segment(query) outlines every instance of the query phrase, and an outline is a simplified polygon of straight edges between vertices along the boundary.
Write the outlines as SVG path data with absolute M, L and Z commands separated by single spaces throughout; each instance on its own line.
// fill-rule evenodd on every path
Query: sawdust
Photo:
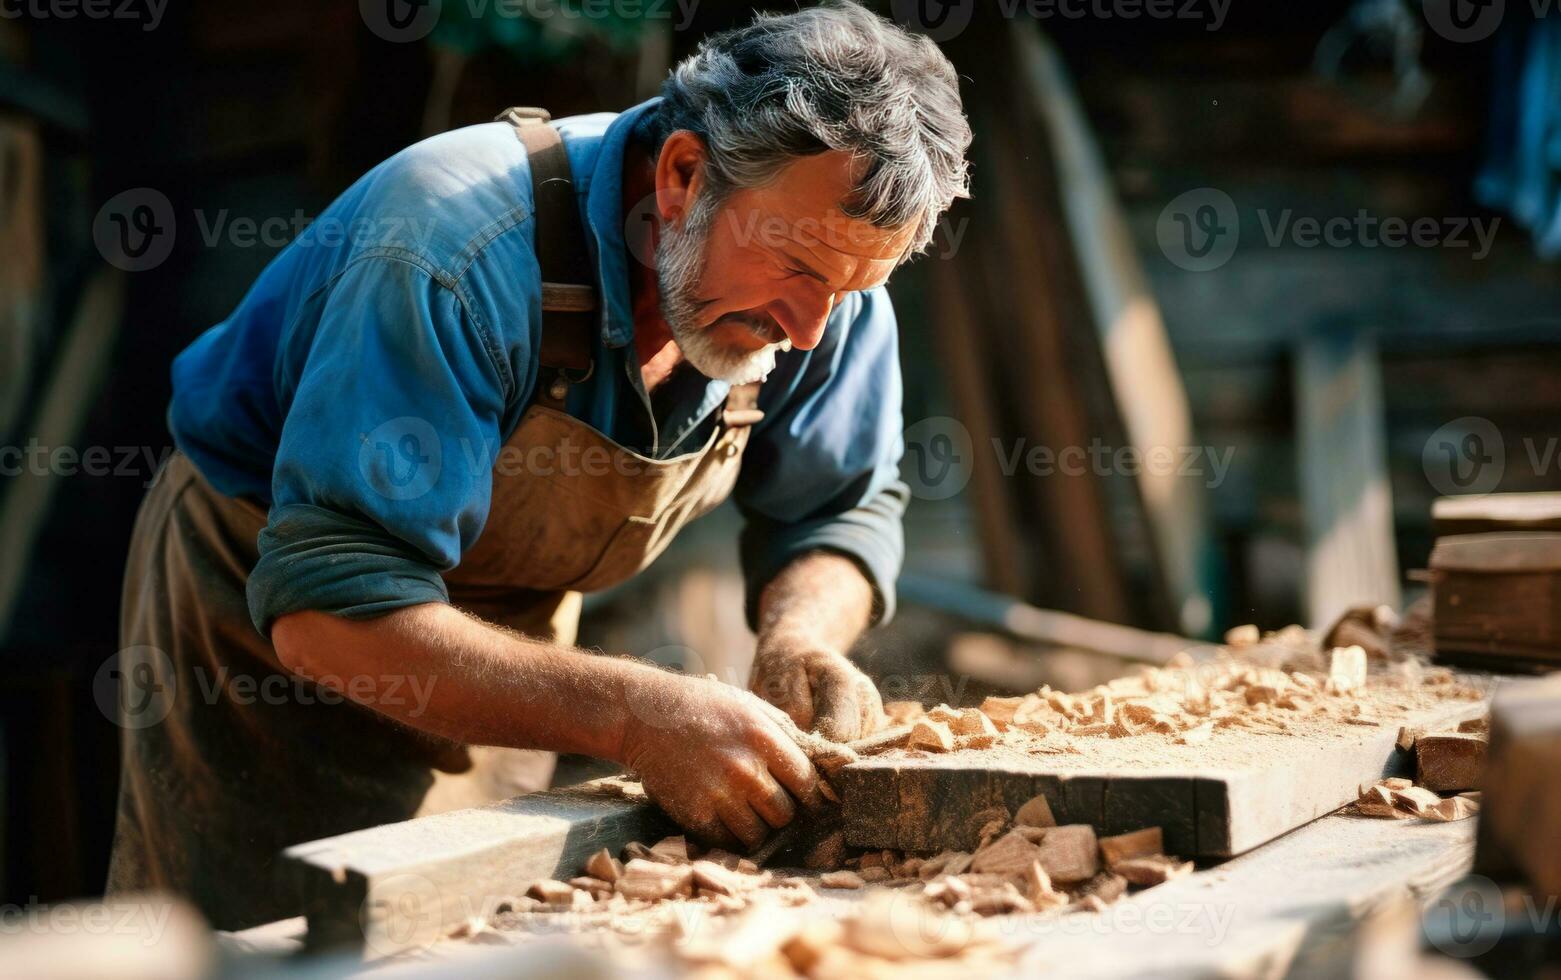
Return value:
M 1249 630 L 1233 636 L 1241 643 L 1207 662 L 1152 668 L 1075 695 L 1046 688 L 1018 698 L 987 698 L 980 709 L 999 731 L 994 740 L 978 747 L 955 744 L 946 751 L 926 751 L 926 743 L 886 753 L 891 758 L 978 758 L 982 765 L 1042 761 L 1048 771 L 1117 769 L 1178 774 L 1253 767 L 1281 749 L 1293 749 L 1296 740 L 1319 742 L 1358 738 L 1381 729 L 1396 730 L 1401 720 L 1439 707 L 1481 700 L 1487 692 L 1466 679 L 1412 657 L 1395 662 L 1368 658 L 1358 646 L 1323 651 L 1305 630 L 1294 626 L 1254 641 Z M 946 718 L 955 709 L 940 706 L 927 714 Z M 900 718 L 912 712 L 897 706 Z

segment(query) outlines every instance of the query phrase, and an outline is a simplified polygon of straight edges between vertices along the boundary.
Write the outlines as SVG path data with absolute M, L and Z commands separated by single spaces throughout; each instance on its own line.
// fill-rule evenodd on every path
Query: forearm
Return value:
M 759 600 L 759 649 L 780 645 L 832 650 L 845 653 L 870 623 L 874 600 L 872 587 L 855 562 L 838 554 L 819 552 L 801 557 L 782 570 L 764 589 Z
M 405 675 L 406 687 L 423 692 L 423 698 L 359 699 L 367 706 L 409 726 L 463 743 L 572 752 L 622 762 L 631 697 L 656 697 L 665 677 L 652 666 L 544 643 L 500 630 L 444 604 L 430 602 L 369 620 L 352 620 L 320 612 L 299 612 L 280 618 L 271 632 L 280 659 L 290 670 L 355 698 L 352 677 L 382 678 L 390 671 Z

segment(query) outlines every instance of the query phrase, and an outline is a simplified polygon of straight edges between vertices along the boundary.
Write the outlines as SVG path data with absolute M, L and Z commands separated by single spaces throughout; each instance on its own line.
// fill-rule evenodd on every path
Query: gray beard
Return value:
M 680 228 L 664 223 L 655 252 L 661 311 L 682 354 L 695 369 L 706 376 L 735 386 L 764 380 L 774 368 L 778 351 L 790 350 L 790 341 L 773 343 L 757 350 L 747 350 L 720 344 L 709 324 L 703 324 L 703 305 L 696 296 L 704 264 L 710 229 L 720 204 L 706 194 L 689 209 Z

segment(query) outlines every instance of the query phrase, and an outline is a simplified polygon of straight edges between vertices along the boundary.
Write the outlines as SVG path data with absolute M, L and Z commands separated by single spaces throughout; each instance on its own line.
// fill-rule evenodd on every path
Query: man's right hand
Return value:
M 658 672 L 628 692 L 630 717 L 625 727 L 621 762 L 638 775 L 648 794 L 679 824 L 707 844 L 753 849 L 794 817 L 798 802 L 811 809 L 821 804 L 817 771 L 787 732 L 788 720 L 777 709 L 748 692 L 708 679 Z

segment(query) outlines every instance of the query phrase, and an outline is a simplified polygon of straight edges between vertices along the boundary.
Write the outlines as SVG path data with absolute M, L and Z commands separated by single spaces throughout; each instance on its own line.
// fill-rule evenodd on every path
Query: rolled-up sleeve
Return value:
M 765 585 L 788 564 L 809 552 L 834 552 L 856 561 L 875 593 L 874 622 L 888 621 L 895 608 L 895 587 L 904 555 L 902 519 L 909 493 L 898 472 L 903 445 L 896 319 L 886 291 L 877 289 L 849 296 L 836 311 L 819 347 L 799 355 L 787 355 L 762 389 L 760 407 L 766 411 L 746 451 L 735 498 L 747 521 L 741 539 L 749 622 L 756 622 L 758 598 Z
M 259 561 L 248 581 L 248 601 L 254 625 L 266 635 L 277 618 L 295 611 L 317 610 L 359 619 L 420 603 L 449 601 L 440 572 L 454 567 L 480 533 L 487 516 L 491 492 L 491 461 L 497 449 L 508 381 L 493 353 L 499 348 L 464 308 L 456 292 L 414 262 L 389 255 L 357 258 L 325 291 L 319 324 L 298 377 L 276 380 L 287 411 L 273 473 L 271 511 L 259 539 Z

